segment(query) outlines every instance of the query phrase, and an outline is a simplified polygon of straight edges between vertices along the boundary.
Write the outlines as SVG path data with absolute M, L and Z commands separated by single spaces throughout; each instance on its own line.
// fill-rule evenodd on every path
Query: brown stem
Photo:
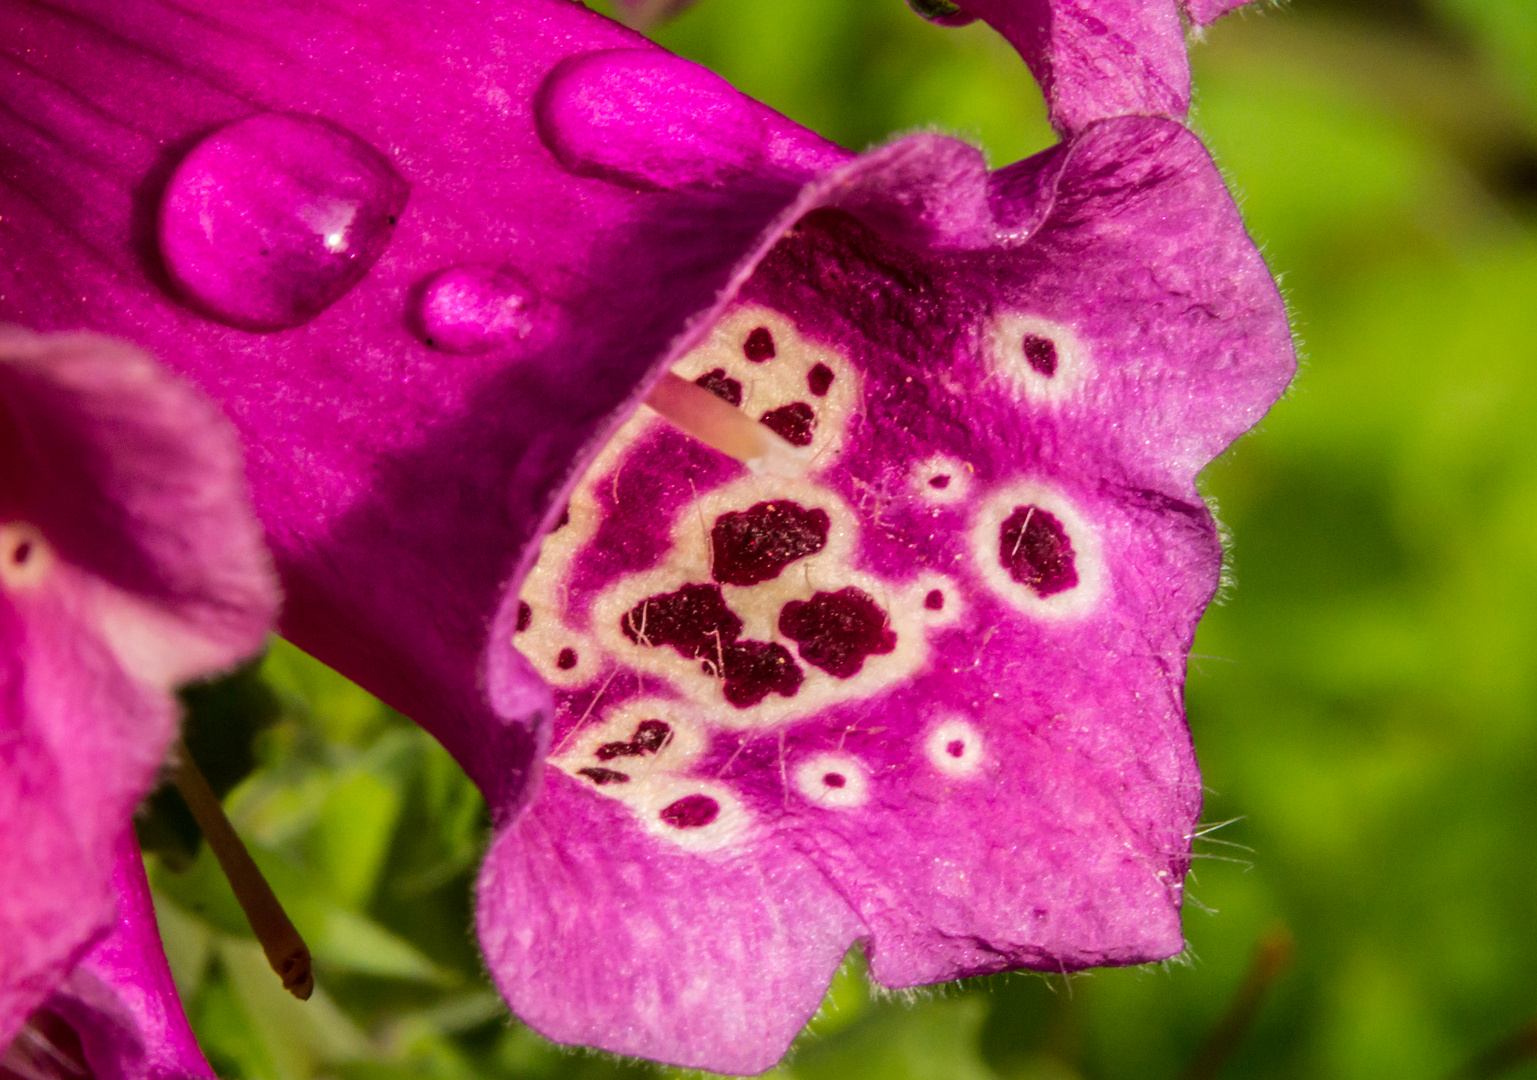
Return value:
M 1514 1033 L 1452 1074 L 1450 1080 L 1491 1080 L 1537 1057 L 1537 1019 L 1517 1029 Z
M 222 806 L 184 744 L 179 740 L 173 752 L 173 781 L 181 793 L 228 880 L 274 972 L 282 979 L 283 986 L 299 1000 L 308 1000 L 314 988 L 310 952 L 227 817 Z
M 1263 932 L 1246 975 L 1223 1017 L 1211 1034 L 1197 1059 L 1183 1075 L 1183 1080 L 1214 1080 L 1250 1029 L 1273 984 L 1289 964 L 1293 951 L 1293 937 L 1284 926 L 1277 924 Z

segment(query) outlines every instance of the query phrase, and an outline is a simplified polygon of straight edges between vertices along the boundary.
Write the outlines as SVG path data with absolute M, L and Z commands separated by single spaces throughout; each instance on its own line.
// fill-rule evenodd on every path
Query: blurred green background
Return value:
M 1192 664 L 1188 708 L 1208 787 L 1207 822 L 1186 916 L 1189 963 L 1053 979 L 1021 975 L 962 984 L 912 999 L 873 998 L 854 959 L 781 1076 L 804 1078 L 1172 1078 L 1188 1074 L 1233 1005 L 1261 941 L 1294 949 L 1219 1074 L 1224 1077 L 1447 1078 L 1537 1019 L 1537 50 L 1534 0 L 1301 0 L 1225 19 L 1195 48 L 1197 129 L 1209 142 L 1287 294 L 1306 363 L 1292 393 L 1205 477 L 1232 534 L 1235 585 L 1205 619 Z M 333 674 L 280 644 L 259 670 L 193 696 L 193 752 L 231 765 L 212 779 L 316 954 L 320 991 L 302 1007 L 277 987 L 207 852 L 167 799 L 144 825 L 169 953 L 199 1036 L 221 1076 L 253 1080 L 651 1076 L 671 1071 L 557 1050 L 509 1019 L 482 974 L 471 934 L 469 891 L 487 828 L 480 797 L 432 740 Z M 984 26 L 949 31 L 924 24 L 898 0 L 707 0 L 654 36 L 803 123 L 854 149 L 911 128 L 936 126 L 977 139 L 1000 166 L 1051 143 L 1039 94 L 1019 59 Z M 1464 1074 L 1537 1077 L 1531 1058 Z

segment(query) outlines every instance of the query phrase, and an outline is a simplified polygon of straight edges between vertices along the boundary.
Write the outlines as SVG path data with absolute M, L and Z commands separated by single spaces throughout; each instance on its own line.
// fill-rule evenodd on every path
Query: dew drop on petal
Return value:
M 447 268 L 433 275 L 422 288 L 417 315 L 418 328 L 425 341 L 433 347 L 451 353 L 471 355 L 513 345 L 527 338 L 533 329 L 533 310 L 537 301 L 533 289 L 518 272 L 504 266 L 468 265 Z
M 542 142 L 563 168 L 573 173 L 641 189 L 715 186 L 752 166 L 760 152 L 765 112 L 723 79 L 695 63 L 649 48 L 601 50 L 573 56 L 556 65 L 539 89 L 534 100 L 535 121 Z
M 250 331 L 274 331 L 303 325 L 342 297 L 362 279 L 384 252 L 409 195 L 409 186 L 380 151 L 348 130 L 320 118 L 281 114 L 259 114 L 218 129 L 196 145 L 171 176 L 161 208 L 158 240 L 167 271 L 192 303 L 217 320 Z
M 694 794 L 679 799 L 660 810 L 660 820 L 671 826 L 681 829 L 699 828 L 708 825 L 716 819 L 720 811 L 719 803 L 712 797 L 700 794 Z

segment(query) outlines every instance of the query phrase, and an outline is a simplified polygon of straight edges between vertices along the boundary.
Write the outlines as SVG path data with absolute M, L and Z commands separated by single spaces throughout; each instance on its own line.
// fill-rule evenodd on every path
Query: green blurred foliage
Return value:
M 1289 927 L 1296 951 L 1220 1076 L 1361 1079 L 1443 1077 L 1537 1015 L 1537 677 L 1537 13 L 1529 0 L 1299 1 L 1291 7 L 1226 19 L 1196 49 L 1196 128 L 1208 141 L 1287 292 L 1306 364 L 1293 392 L 1204 478 L 1232 533 L 1235 585 L 1202 624 L 1189 684 L 1190 716 L 1210 791 L 1181 963 L 1052 979 L 1023 975 L 977 981 L 909 999 L 872 995 L 853 955 L 779 1079 L 1178 1078 L 1221 1023 L 1268 927 Z M 229 791 L 227 807 L 315 952 L 319 990 L 303 1007 L 280 992 L 208 852 L 151 861 L 168 950 L 196 1028 L 221 1076 L 251 1080 L 655 1077 L 677 1071 L 554 1048 L 510 1019 L 484 977 L 471 935 L 472 880 L 488 827 L 480 796 L 432 739 L 335 675 L 280 643 L 261 669 L 277 707 L 248 692 L 194 706 L 200 727 L 225 717 L 253 748 L 255 768 Z M 999 166 L 1051 143 L 1040 96 L 1019 60 L 983 26 L 948 31 L 922 23 L 897 0 L 707 0 L 654 36 L 830 138 L 856 149 L 911 128 L 941 127 L 978 140 Z M 1504 1075 L 1537 1077 L 1531 1062 Z

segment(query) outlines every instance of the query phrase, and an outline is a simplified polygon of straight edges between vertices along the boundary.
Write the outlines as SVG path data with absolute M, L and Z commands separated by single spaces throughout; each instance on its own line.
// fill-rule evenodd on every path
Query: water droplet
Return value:
M 551 70 L 534 101 L 539 137 L 564 168 L 576 174 L 649 189 L 712 185 L 744 170 L 758 160 L 764 146 L 764 110 L 712 72 L 689 61 L 652 49 L 601 50 L 567 58 Z
M 202 140 L 173 173 L 161 209 L 159 240 L 166 267 L 189 300 L 219 321 L 250 331 L 271 331 L 300 326 L 337 301 L 363 278 L 385 250 L 410 189 L 382 153 L 355 135 L 324 119 L 291 115 L 261 114 L 225 126 Z
M 514 344 L 527 338 L 533 327 L 532 313 L 536 302 L 534 291 L 518 273 L 506 267 L 479 265 L 449 267 L 430 278 L 423 289 L 418 312 L 420 333 L 429 344 L 444 351 L 462 354 L 475 354 Z

